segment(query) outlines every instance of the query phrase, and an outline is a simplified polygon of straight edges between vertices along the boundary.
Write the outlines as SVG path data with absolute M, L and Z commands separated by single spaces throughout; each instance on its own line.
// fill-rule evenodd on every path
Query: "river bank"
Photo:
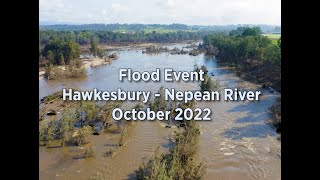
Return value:
M 99 66 L 95 68 L 88 67 L 88 76 L 84 79 L 55 80 L 51 81 L 39 80 L 40 90 L 40 95 L 39 99 L 65 87 L 73 87 L 79 89 L 88 89 L 98 88 L 99 90 L 110 91 L 120 88 L 127 91 L 135 91 L 139 90 L 157 92 L 161 86 L 173 88 L 180 91 L 195 90 L 199 89 L 199 83 L 173 82 L 146 83 L 148 82 L 122 83 L 118 81 L 118 69 L 126 67 L 141 72 L 156 69 L 172 68 L 176 71 L 192 71 L 195 64 L 206 66 L 212 78 L 218 80 L 223 88 L 238 88 L 244 90 L 262 90 L 262 96 L 259 102 L 238 101 L 230 102 L 197 102 L 196 107 L 202 108 L 207 107 L 213 110 L 211 121 L 198 123 L 201 134 L 199 141 L 199 151 L 196 158 L 204 163 L 208 171 L 203 179 L 280 179 L 281 173 L 281 143 L 277 140 L 278 134 L 266 122 L 270 117 L 268 113 L 270 107 L 277 97 L 277 92 L 271 93 L 259 85 L 247 82 L 239 77 L 232 68 L 220 64 L 214 57 L 201 54 L 197 56 L 183 55 L 169 55 L 165 53 L 154 55 L 143 54 L 139 51 L 116 51 L 120 58 L 109 66 Z M 100 172 L 105 177 L 109 179 L 134 179 L 134 172 L 143 162 L 147 162 L 154 153 L 155 149 L 160 146 L 160 152 L 167 152 L 171 146 L 169 133 L 175 132 L 178 128 L 165 128 L 168 122 L 152 121 L 146 121 L 140 122 L 136 121 L 127 128 L 126 143 L 112 158 L 106 158 L 103 154 L 111 149 L 119 141 L 119 133 L 115 132 L 102 134 L 98 136 L 94 135 L 89 136 L 96 156 L 89 159 L 77 159 L 72 155 L 78 152 L 80 148 L 50 148 L 40 147 L 40 174 L 41 179 L 88 179 Z M 125 107 L 130 108 L 131 104 Z
M 94 67 L 102 65 L 110 64 L 116 58 L 110 58 L 106 57 L 102 58 L 97 57 L 94 57 L 90 58 L 83 58 L 79 60 L 82 62 L 82 67 L 86 68 L 86 69 L 90 67 Z M 45 79 L 44 78 L 45 72 L 44 68 L 39 68 L 39 80 Z M 67 69 L 65 65 L 60 65 L 56 67 L 63 71 L 66 71 Z
M 186 46 L 197 42 L 191 41 L 185 41 L 187 42 L 173 43 L 132 43 L 112 44 L 98 44 L 98 48 L 104 51 L 108 52 L 112 51 L 139 50 L 144 50 L 148 47 L 162 47 L 178 45 L 182 44 L 186 44 Z M 96 57 L 88 57 L 84 58 L 80 58 L 83 64 L 83 67 L 87 69 L 89 67 L 95 67 L 97 66 L 110 64 L 113 60 L 118 59 L 116 58 L 110 58 L 106 57 L 102 58 Z M 90 54 L 90 45 L 84 45 L 80 47 L 82 54 Z M 44 79 L 45 69 L 44 67 L 39 67 L 39 80 L 43 80 Z M 59 64 L 58 68 L 62 70 L 66 70 L 65 66 Z
M 177 44 L 191 44 L 196 42 L 194 41 L 180 41 L 182 42 L 164 43 L 145 43 L 147 42 L 139 43 L 127 43 L 109 44 L 98 44 L 98 48 L 102 50 L 106 50 L 110 51 L 115 50 L 122 50 L 139 49 L 143 49 L 150 46 L 171 46 Z M 80 47 L 83 52 L 89 52 L 90 45 L 84 45 Z

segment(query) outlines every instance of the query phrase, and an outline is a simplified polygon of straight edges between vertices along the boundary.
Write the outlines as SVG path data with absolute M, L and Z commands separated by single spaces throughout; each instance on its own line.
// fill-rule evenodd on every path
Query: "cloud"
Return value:
M 72 9 L 70 6 L 66 6 L 63 0 L 40 0 L 39 5 L 39 12 L 40 20 L 47 21 L 52 21 L 63 22 L 68 19 L 68 18 L 72 13 Z
M 160 2 L 159 0 L 156 4 L 161 8 L 166 9 L 172 9 L 176 7 L 176 1 L 174 0 L 162 0 Z
M 118 13 L 119 12 L 123 12 L 128 10 L 128 7 L 124 6 L 120 5 L 122 4 L 116 3 L 112 3 L 111 6 L 114 12 Z
M 207 25 L 236 24 L 272 24 L 281 25 L 281 0 L 194 0 L 156 0 L 152 1 L 148 0 L 88 0 L 40 0 L 39 9 L 40 21 L 76 22 L 77 23 L 157 23 L 161 24 L 178 23 Z

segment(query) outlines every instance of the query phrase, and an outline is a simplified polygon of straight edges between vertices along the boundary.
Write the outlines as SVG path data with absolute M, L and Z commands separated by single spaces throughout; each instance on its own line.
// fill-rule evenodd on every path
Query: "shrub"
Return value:
M 60 98 L 62 98 L 62 92 L 60 91 L 56 91 L 58 92 L 55 92 L 47 96 L 46 95 L 43 99 L 43 103 L 44 101 L 45 103 L 57 100 Z
M 58 120 L 54 120 L 48 123 L 49 124 L 45 126 L 41 128 L 40 127 L 39 136 L 39 141 L 41 145 L 50 144 L 50 142 L 56 139 L 61 139 L 62 141 L 62 146 L 64 146 L 64 143 L 69 141 L 71 133 L 74 129 L 74 123 L 76 119 L 76 115 L 73 110 L 64 111 L 62 119 Z M 56 98 L 55 94 L 57 95 L 56 93 L 52 95 L 51 96 Z
M 141 110 L 144 106 L 142 102 L 141 101 L 139 102 L 135 105 L 133 109 L 136 109 L 137 111 Z
M 100 110 L 99 114 L 97 118 L 107 124 L 107 122 L 110 126 L 112 119 L 112 113 L 113 109 L 117 108 L 121 106 L 123 102 L 121 101 L 118 101 L 114 102 L 106 102 L 100 109 Z
M 74 123 L 76 120 L 76 115 L 74 111 L 67 111 L 65 112 L 64 112 L 62 121 L 60 129 L 60 137 L 62 140 L 62 145 L 63 147 L 66 141 L 67 143 L 70 139 L 70 132 L 74 130 Z
M 97 172 L 97 174 L 90 179 L 94 180 L 104 180 L 103 174 L 99 172 Z
M 89 142 L 89 136 L 91 132 L 92 128 L 89 126 L 84 126 L 84 127 L 77 131 L 76 135 L 72 138 L 72 141 L 75 145 L 80 146 L 84 144 L 90 143 Z
M 78 69 L 82 67 L 83 66 L 83 62 L 80 60 L 72 60 L 71 62 L 70 60 L 69 67 L 69 68 L 73 69 L 78 68 Z
M 97 118 L 99 111 L 99 110 L 95 102 L 87 101 L 83 101 L 82 103 L 82 107 L 83 113 L 84 111 L 86 115 L 85 120 L 87 124 L 88 122 Z
M 200 72 L 201 69 L 203 71 L 205 75 L 209 72 L 208 71 L 205 65 L 202 65 L 200 69 L 199 67 L 196 63 L 194 66 L 194 71 L 196 72 Z
M 83 66 L 82 68 L 77 69 L 73 71 L 72 70 L 72 74 L 73 75 L 69 76 L 73 78 L 86 77 L 86 70 Z
M 44 77 L 48 79 L 50 78 L 51 72 L 53 66 L 50 62 L 50 64 L 46 64 L 45 66 L 45 70 Z
M 215 55 L 216 56 L 219 52 L 218 48 L 214 46 L 210 45 L 208 45 L 205 47 L 206 51 L 206 55 Z
M 205 91 L 218 91 L 220 87 L 219 82 L 216 80 L 212 80 L 212 78 L 206 75 L 204 77 L 204 81 L 201 81 L 200 87 L 202 92 Z
M 79 60 L 75 61 L 80 63 L 76 63 L 72 65 L 69 65 L 68 70 L 69 68 L 69 71 L 65 71 L 66 77 L 69 78 L 73 78 L 86 77 L 86 71 L 85 67 L 81 67 L 82 66 L 78 64 L 81 63 Z M 80 66 L 80 67 L 76 67 L 79 66 Z
M 175 147 L 171 149 L 169 153 L 165 154 L 160 154 L 158 148 L 156 151 L 154 156 L 149 160 L 147 164 L 142 164 L 136 172 L 137 179 L 147 180 L 160 179 L 183 179 L 188 180 L 201 179 L 205 173 L 205 169 L 202 163 L 197 164 L 194 160 L 194 156 L 196 152 L 197 148 L 198 138 L 200 134 L 199 130 L 194 121 L 192 120 L 191 122 L 183 133 L 178 133 L 175 138 L 176 138 L 176 142 Z
M 85 158 L 89 158 L 94 156 L 94 152 L 92 146 L 91 146 L 87 148 L 86 147 L 84 154 Z
M 61 121 L 52 121 L 46 126 L 41 129 L 40 128 L 39 137 L 39 141 L 40 145 L 49 145 L 52 141 L 56 139 L 56 134 L 57 130 L 59 127 L 59 122 Z
M 46 65 L 45 70 L 44 78 L 45 76 L 45 78 L 50 80 L 68 78 L 73 78 L 86 77 L 86 71 L 85 67 L 82 66 L 82 62 L 79 60 L 74 60 L 70 62 L 71 63 L 67 66 L 67 70 L 61 69 L 63 68 L 56 66 L 51 65 L 53 64 Z
M 97 55 L 99 58 L 103 58 L 104 56 L 104 52 L 102 50 L 98 49 L 97 54 Z
M 157 92 L 160 93 L 160 97 L 154 99 L 154 101 L 150 103 L 150 109 L 154 110 L 155 111 L 163 111 L 165 110 L 167 105 L 165 99 L 164 92 L 164 88 L 165 87 L 161 86 L 159 91 Z

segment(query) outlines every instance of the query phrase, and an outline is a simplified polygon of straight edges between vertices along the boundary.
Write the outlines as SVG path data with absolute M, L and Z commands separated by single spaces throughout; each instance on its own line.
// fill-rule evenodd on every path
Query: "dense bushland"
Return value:
M 217 58 L 228 64 L 236 67 L 239 74 L 245 78 L 254 82 L 262 84 L 266 86 L 272 86 L 276 89 L 280 91 L 281 89 L 281 40 L 280 38 L 277 45 L 272 43 L 271 39 L 265 36 L 261 35 L 261 29 L 257 28 L 242 27 L 232 31 L 228 35 L 224 34 L 214 35 L 208 35 L 204 37 L 204 43 L 198 47 L 210 51 L 210 54 L 216 55 Z

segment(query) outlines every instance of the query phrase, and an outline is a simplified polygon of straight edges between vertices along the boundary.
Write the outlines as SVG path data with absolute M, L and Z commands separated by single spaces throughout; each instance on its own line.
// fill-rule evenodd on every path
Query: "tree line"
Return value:
M 160 33 L 153 31 L 151 33 L 139 32 L 125 33 L 121 32 L 105 31 L 85 31 L 87 30 L 79 31 L 63 31 L 45 30 L 41 30 L 39 35 L 40 41 L 40 45 L 44 45 L 48 44 L 51 40 L 72 41 L 77 43 L 81 45 L 86 45 L 90 43 L 93 36 L 99 43 L 136 43 L 151 42 L 155 43 L 168 42 L 177 42 L 187 40 L 198 40 L 202 39 L 206 35 L 211 34 L 214 32 L 204 31 L 199 31 L 195 32 L 183 31 Z
M 52 64 L 56 64 L 63 65 L 68 64 L 72 61 L 80 57 L 80 48 L 79 44 L 74 42 L 75 41 L 67 41 L 57 40 L 53 39 L 55 40 L 50 40 L 44 47 L 42 50 L 40 48 L 40 54 L 48 60 L 50 61 L 48 62 Z
M 271 62 L 275 64 L 280 64 L 281 62 L 280 49 L 280 45 L 273 45 L 271 41 L 268 37 L 261 35 L 261 31 L 260 28 L 239 28 L 230 32 L 229 35 L 222 34 L 216 35 L 209 35 L 204 38 L 204 46 L 209 46 L 211 45 L 217 47 L 219 51 L 217 57 L 224 60 L 229 62 L 233 62 L 239 64 L 245 61 L 250 60 L 255 60 L 263 62 L 267 61 Z
M 47 25 L 40 25 L 40 30 L 44 30 L 67 31 L 84 31 L 82 30 L 91 31 L 118 31 L 135 32 L 149 30 L 153 30 L 160 29 L 164 30 L 185 31 L 223 31 L 228 32 L 239 27 L 253 27 L 257 25 L 248 24 L 226 25 L 189 25 L 176 23 L 170 24 L 122 24 L 116 23 L 114 24 L 94 24 L 72 25 L 67 24 Z M 281 26 L 264 25 L 260 24 L 262 25 L 258 25 L 265 33 L 281 32 Z
M 214 55 L 221 60 L 231 65 L 237 66 L 239 71 L 247 77 L 250 78 L 259 83 L 270 85 L 274 85 L 279 91 L 281 79 L 281 37 L 278 41 L 278 45 L 272 44 L 272 40 L 267 37 L 262 35 L 262 30 L 258 27 L 240 27 L 235 30 L 230 31 L 229 34 L 208 35 L 204 37 L 204 42 L 200 46 L 200 48 L 211 49 L 214 47 L 217 48 Z

